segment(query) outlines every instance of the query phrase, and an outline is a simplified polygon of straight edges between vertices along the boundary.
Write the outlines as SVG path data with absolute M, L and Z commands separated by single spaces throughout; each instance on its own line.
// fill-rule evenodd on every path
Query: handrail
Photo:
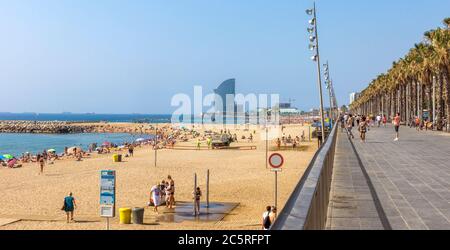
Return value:
M 334 159 L 337 136 L 337 123 L 333 129 L 326 141 L 314 156 L 302 178 L 273 225 L 270 230 L 320 230 L 325 229 L 329 202 Z

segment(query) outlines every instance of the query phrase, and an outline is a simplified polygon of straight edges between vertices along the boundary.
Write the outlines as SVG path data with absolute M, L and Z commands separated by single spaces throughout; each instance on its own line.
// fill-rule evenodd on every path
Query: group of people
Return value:
M 161 183 L 155 185 L 151 188 L 150 193 L 150 200 L 148 203 L 149 206 L 153 205 L 154 206 L 154 210 L 157 214 L 158 212 L 158 207 L 162 205 L 164 200 L 164 203 L 168 209 L 172 209 L 175 204 L 175 183 L 171 176 L 169 175 L 166 180 L 162 180 Z
M 158 209 L 161 205 L 165 204 L 167 209 L 173 209 L 175 204 L 175 196 L 174 198 L 175 190 L 175 183 L 171 176 L 169 175 L 166 180 L 162 180 L 161 183 L 155 185 L 151 188 L 150 193 L 150 201 L 148 202 L 148 206 L 154 206 L 154 212 L 159 213 Z M 194 202 L 194 210 L 195 208 L 194 216 L 200 216 L 200 205 L 202 194 L 200 187 L 197 187 L 192 193 L 193 198 Z
M 296 136 L 294 139 L 291 135 L 285 136 L 287 135 L 283 134 L 282 138 L 277 138 L 276 143 L 278 150 L 280 150 L 282 144 L 285 148 L 289 144 L 291 144 L 293 149 L 296 149 L 299 144 L 303 141 L 305 141 L 305 132 L 303 131 L 301 136 Z
M 354 139 L 355 137 L 353 133 L 353 128 L 357 128 L 360 135 L 360 139 L 364 144 L 366 141 L 366 134 L 370 129 L 372 127 L 376 126 L 380 127 L 383 125 L 385 128 L 387 125 L 387 119 L 386 115 L 379 115 L 375 116 L 371 115 L 367 116 L 363 115 L 355 115 L 347 113 L 340 116 L 339 121 L 340 119 L 341 127 L 342 131 L 346 130 L 348 134 L 349 138 Z M 392 122 L 394 126 L 395 132 L 395 137 L 394 141 L 399 141 L 399 132 L 401 121 L 400 113 L 398 113 L 392 118 Z

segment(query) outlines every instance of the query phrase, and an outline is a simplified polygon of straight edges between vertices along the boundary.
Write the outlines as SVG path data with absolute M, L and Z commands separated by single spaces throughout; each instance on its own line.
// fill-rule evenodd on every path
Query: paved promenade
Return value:
M 446 134 L 433 132 L 418 132 L 414 129 L 401 127 L 400 134 L 400 141 L 394 142 L 394 132 L 392 127 L 386 128 L 373 128 L 367 134 L 367 141 L 364 145 L 357 137 L 351 144 L 345 133 L 339 133 L 336 152 L 331 198 L 328 215 L 328 229 L 372 229 L 377 230 L 388 229 L 401 230 L 406 229 L 433 230 L 450 229 L 450 136 Z

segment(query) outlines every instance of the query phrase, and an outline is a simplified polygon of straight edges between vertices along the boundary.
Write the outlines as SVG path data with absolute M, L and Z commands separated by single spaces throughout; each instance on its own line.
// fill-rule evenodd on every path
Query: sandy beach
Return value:
M 134 158 L 126 158 L 124 163 L 112 163 L 112 155 L 93 155 L 80 162 L 70 159 L 56 161 L 54 165 L 46 165 L 44 175 L 38 175 L 38 167 L 36 163 L 25 164 L 23 168 L 15 169 L 0 168 L 0 207 L 0 221 L 19 221 L 1 226 L 0 230 L 37 229 L 59 229 L 63 230 L 88 229 L 105 229 L 105 220 L 99 217 L 99 170 L 111 169 L 117 171 L 117 209 L 123 207 L 145 207 L 145 225 L 120 225 L 118 215 L 111 221 L 111 229 L 179 230 L 185 229 L 225 230 L 230 229 L 259 230 L 263 211 L 267 205 L 273 205 L 274 174 L 265 168 L 265 143 L 259 135 L 265 131 L 251 127 L 249 131 L 231 131 L 232 134 L 236 133 L 240 139 L 242 135 L 247 135 L 256 130 L 253 143 L 244 140 L 232 146 L 256 146 L 257 150 L 180 150 L 164 149 L 158 151 L 158 165 L 154 167 L 154 152 L 151 146 L 136 148 Z M 205 190 L 206 173 L 209 168 L 211 172 L 210 181 L 210 200 L 216 202 L 234 202 L 240 204 L 219 222 L 192 222 L 186 221 L 179 223 L 163 221 L 146 205 L 150 188 L 171 174 L 176 183 L 176 200 L 190 202 L 194 173 L 198 174 L 200 187 Z M 280 152 L 285 158 L 283 172 L 279 174 L 279 211 L 283 208 L 286 201 L 299 181 L 317 148 L 317 141 L 302 142 L 297 150 L 288 149 Z M 65 223 L 65 215 L 61 210 L 63 198 L 71 191 L 79 204 L 75 214 L 75 223 Z M 304 130 L 308 141 L 308 128 L 298 125 L 286 125 L 285 135 L 300 136 Z M 191 140 L 180 144 L 182 146 L 195 146 L 195 141 Z M 275 140 L 270 142 L 272 153 L 276 150 Z

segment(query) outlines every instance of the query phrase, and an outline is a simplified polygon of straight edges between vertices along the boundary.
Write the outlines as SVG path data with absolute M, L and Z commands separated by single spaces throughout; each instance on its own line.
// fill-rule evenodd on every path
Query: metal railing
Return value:
M 326 141 L 315 155 L 312 160 L 305 173 L 273 225 L 270 230 L 323 230 L 326 226 L 328 207 L 330 200 L 330 194 L 332 177 L 334 160 L 337 137 L 338 126 L 335 125 L 332 131 Z

